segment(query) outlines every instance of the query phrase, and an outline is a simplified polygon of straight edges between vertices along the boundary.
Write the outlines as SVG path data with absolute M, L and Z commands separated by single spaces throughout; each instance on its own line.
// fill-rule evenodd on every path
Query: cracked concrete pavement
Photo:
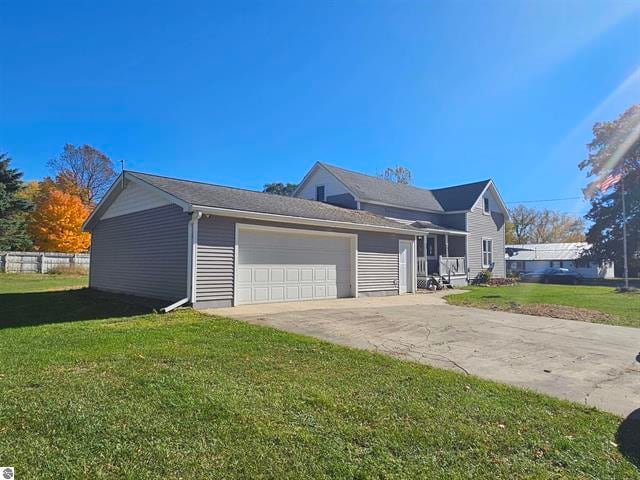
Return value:
M 441 294 L 417 294 L 413 295 L 242 306 L 222 309 L 211 309 L 208 313 L 236 318 L 318 338 L 343 345 L 370 350 L 529 389 L 593 406 L 623 416 L 640 407 L 640 329 L 604 325 L 447 305 Z

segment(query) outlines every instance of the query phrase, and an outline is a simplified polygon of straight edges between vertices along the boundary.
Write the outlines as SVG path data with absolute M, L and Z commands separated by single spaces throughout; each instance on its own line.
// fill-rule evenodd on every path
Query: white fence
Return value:
M 67 267 L 77 267 L 86 269 L 88 272 L 90 255 L 87 253 L 63 253 L 41 252 L 0 252 L 0 272 L 11 273 L 46 273 L 51 269 L 58 266 Z

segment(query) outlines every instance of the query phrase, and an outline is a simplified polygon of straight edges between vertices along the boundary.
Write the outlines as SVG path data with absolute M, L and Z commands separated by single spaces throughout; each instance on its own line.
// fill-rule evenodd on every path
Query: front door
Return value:
M 439 267 L 437 259 L 438 257 L 438 243 L 436 235 L 430 235 L 427 237 L 426 248 L 426 257 L 428 273 L 430 274 L 439 273 Z
M 413 261 L 411 251 L 412 253 L 412 245 L 410 241 L 400 240 L 399 243 L 399 293 L 403 294 L 413 290 L 412 285 L 412 269 L 411 262 Z

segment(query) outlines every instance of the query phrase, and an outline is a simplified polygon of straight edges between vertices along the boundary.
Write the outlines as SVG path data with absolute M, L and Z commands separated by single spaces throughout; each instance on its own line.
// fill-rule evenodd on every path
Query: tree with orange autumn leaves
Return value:
M 42 251 L 61 252 L 83 252 L 88 250 L 90 243 L 90 235 L 81 228 L 84 221 L 90 213 L 88 207 L 84 205 L 79 196 L 66 193 L 56 188 L 47 188 L 37 196 L 35 207 L 28 228 L 28 232 L 32 237 L 37 248 Z
M 113 163 L 106 155 L 92 147 L 87 145 L 77 147 L 67 144 L 62 153 L 47 163 L 55 173 L 55 178 L 48 177 L 25 190 L 24 195 L 31 197 L 35 207 L 30 219 L 28 230 L 36 248 L 42 251 L 65 252 L 83 252 L 88 250 L 90 245 L 90 234 L 82 231 L 82 225 L 100 198 L 108 188 L 115 177 Z

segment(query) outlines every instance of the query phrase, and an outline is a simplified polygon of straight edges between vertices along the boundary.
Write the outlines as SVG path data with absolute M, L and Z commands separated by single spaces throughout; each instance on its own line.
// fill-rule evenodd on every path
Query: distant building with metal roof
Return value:
M 584 257 L 592 245 L 585 242 L 574 242 L 569 243 L 524 244 L 510 244 L 505 246 L 505 256 L 507 272 L 513 274 L 534 273 L 550 268 L 566 268 L 579 273 L 588 278 L 614 278 L 614 263 L 600 263 Z

